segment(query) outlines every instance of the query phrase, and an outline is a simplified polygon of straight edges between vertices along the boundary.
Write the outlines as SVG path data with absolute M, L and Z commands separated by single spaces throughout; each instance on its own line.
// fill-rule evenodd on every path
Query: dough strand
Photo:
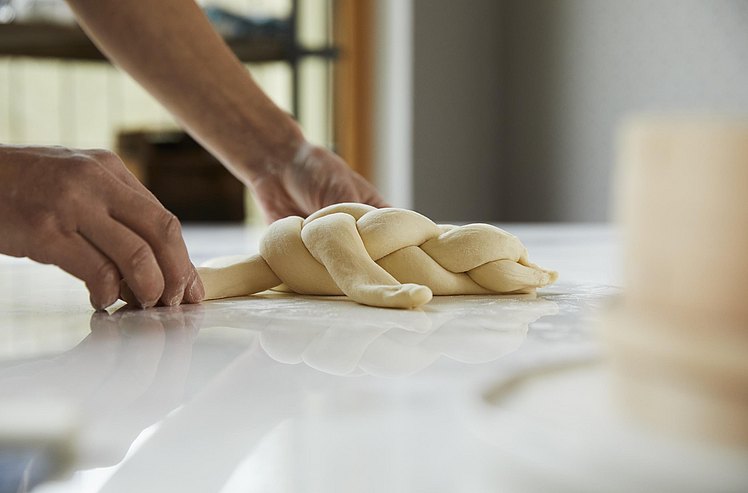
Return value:
M 438 225 L 415 211 L 392 208 L 377 209 L 363 204 L 343 203 L 324 208 L 305 219 L 295 216 L 284 218 L 270 225 L 260 244 L 260 254 L 224 267 L 202 267 L 198 270 L 205 286 L 206 300 L 247 295 L 270 289 L 313 295 L 345 295 L 361 304 L 393 308 L 414 308 L 427 303 L 435 295 L 527 293 L 556 281 L 558 275 L 529 262 L 526 249 L 516 237 L 499 228 L 485 224 L 472 224 L 464 226 Z

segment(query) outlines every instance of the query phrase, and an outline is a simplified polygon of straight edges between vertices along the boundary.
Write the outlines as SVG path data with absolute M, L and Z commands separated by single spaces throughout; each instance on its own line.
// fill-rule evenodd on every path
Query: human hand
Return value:
M 360 175 L 351 169 L 339 156 L 324 148 L 304 143 L 291 163 L 286 165 L 266 166 L 249 181 L 258 201 L 263 208 L 267 219 L 273 221 L 287 216 L 296 215 L 304 217 L 328 205 L 343 202 L 357 202 L 364 203 L 377 207 L 387 207 L 388 205 L 373 186 Z
M 197 4 L 180 0 L 163 0 L 151 3 L 147 12 L 138 7 L 142 2 L 135 0 L 68 0 L 85 30 L 109 58 L 126 71 L 169 110 L 191 135 L 253 189 L 268 219 L 273 220 L 290 215 L 307 215 L 327 205 L 343 201 L 365 202 L 375 206 L 385 205 L 375 190 L 360 176 L 349 169 L 341 159 L 326 150 L 306 144 L 299 126 L 265 94 L 210 24 Z M 138 36 L 134 37 L 121 25 L 138 25 Z
M 124 166 L 120 159 L 111 152 L 100 150 L 76 150 L 59 147 L 30 147 L 0 146 L 0 253 L 56 265 L 85 282 L 90 294 L 91 305 L 100 310 L 114 303 L 120 295 L 121 279 L 135 298 L 126 300 L 147 308 L 158 303 L 169 305 L 200 302 L 205 293 L 194 266 L 190 262 L 177 218 L 163 207 L 155 198 Z

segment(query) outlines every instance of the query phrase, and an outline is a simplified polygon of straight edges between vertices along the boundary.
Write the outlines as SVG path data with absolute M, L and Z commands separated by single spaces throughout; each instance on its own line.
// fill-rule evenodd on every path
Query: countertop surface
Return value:
M 666 436 L 627 420 L 613 399 L 602 346 L 596 336 L 600 310 L 620 291 L 616 231 L 604 225 L 505 225 L 527 245 L 532 261 L 561 273 L 559 282 L 531 296 L 438 297 L 419 311 L 368 308 L 342 298 L 305 297 L 271 293 L 181 307 L 134 310 L 118 304 L 106 313 L 93 313 L 83 284 L 55 268 L 0 256 L 0 423 L 0 491 L 79 492 L 318 492 L 658 491 L 746 491 L 745 455 Z M 213 257 L 256 252 L 259 230 L 239 227 L 187 227 L 184 235 L 196 264 Z

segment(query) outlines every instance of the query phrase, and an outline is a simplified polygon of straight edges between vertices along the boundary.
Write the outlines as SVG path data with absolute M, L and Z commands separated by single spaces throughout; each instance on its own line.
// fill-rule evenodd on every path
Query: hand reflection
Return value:
M 113 313 L 95 312 L 90 319 L 90 334 L 75 348 L 51 359 L 31 362 L 5 369 L 0 375 L 0 396 L 20 402 L 41 399 L 60 402 L 73 409 L 80 422 L 75 447 L 78 463 L 82 468 L 112 464 L 120 460 L 134 439 L 144 428 L 157 421 L 181 403 L 191 359 L 193 344 L 202 319 L 202 307 L 194 304 L 160 309 L 145 312 L 125 307 Z

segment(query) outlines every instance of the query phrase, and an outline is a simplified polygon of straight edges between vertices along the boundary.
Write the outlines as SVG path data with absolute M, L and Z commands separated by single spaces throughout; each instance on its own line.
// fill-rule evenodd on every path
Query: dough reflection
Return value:
M 0 371 L 0 396 L 4 403 L 15 402 L 23 409 L 39 408 L 51 402 L 70 411 L 71 420 L 61 424 L 66 457 L 76 471 L 120 464 L 102 491 L 143 491 L 154 485 L 151 470 L 157 456 L 164 473 L 156 484 L 175 491 L 217 491 L 251 453 L 284 423 L 302 423 L 314 415 L 315 406 L 349 406 L 346 392 L 364 392 L 352 403 L 373 412 L 385 404 L 372 396 L 383 377 L 401 377 L 420 372 L 440 360 L 449 359 L 472 365 L 490 362 L 518 348 L 526 338 L 529 323 L 558 311 L 556 303 L 529 295 L 493 298 L 479 296 L 441 297 L 422 310 L 398 311 L 366 307 L 338 297 L 322 299 L 276 294 L 231 301 L 144 311 L 122 309 L 110 315 L 96 312 L 90 320 L 90 334 L 74 348 L 55 357 L 7 366 Z M 50 411 L 40 414 L 17 417 L 19 424 L 36 418 L 35 426 L 49 418 Z M 220 461 L 208 460 L 205 450 L 220 450 Z
M 245 300 L 245 309 L 236 309 L 227 317 L 224 305 L 212 315 L 211 306 L 207 306 L 206 323 L 256 331 L 262 348 L 273 360 L 288 364 L 303 363 L 318 370 L 335 375 L 371 374 L 377 376 L 404 376 L 423 370 L 442 356 L 470 364 L 491 362 L 518 348 L 525 338 L 529 324 L 544 316 L 556 314 L 559 310 L 554 302 L 530 295 L 494 298 L 462 296 L 458 298 L 444 297 L 436 299 L 423 311 L 386 311 L 358 305 L 344 300 L 316 299 L 312 303 L 307 299 L 281 295 L 269 295 L 266 303 Z

